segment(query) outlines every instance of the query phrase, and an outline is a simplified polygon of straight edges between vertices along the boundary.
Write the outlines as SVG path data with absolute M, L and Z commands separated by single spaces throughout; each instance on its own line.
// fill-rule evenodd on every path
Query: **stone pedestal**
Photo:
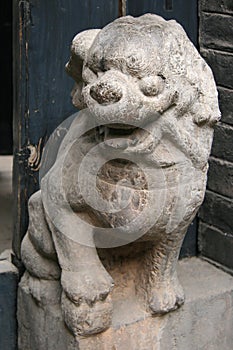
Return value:
M 17 335 L 16 309 L 17 285 L 18 281 L 18 271 L 15 266 L 11 262 L 11 252 L 12 251 L 8 250 L 0 254 L 0 350 L 16 350 L 17 340 L 16 333 Z
M 60 308 L 60 291 L 59 282 L 51 282 L 39 283 L 38 296 L 39 303 L 34 300 L 30 293 L 29 280 L 25 274 L 19 286 L 18 304 L 26 307 L 18 309 L 19 337 L 19 350 L 78 350 L 163 350 L 175 350 L 200 349 L 217 350 L 221 349 L 232 350 L 233 338 L 233 277 L 225 273 L 206 262 L 195 258 L 190 258 L 179 262 L 178 271 L 179 277 L 184 288 L 186 297 L 186 302 L 180 309 L 164 316 L 152 318 L 146 311 L 142 301 L 137 300 L 134 291 L 134 284 L 127 281 L 128 287 L 120 293 L 113 293 L 114 311 L 112 325 L 109 330 L 94 336 L 74 338 L 64 324 Z

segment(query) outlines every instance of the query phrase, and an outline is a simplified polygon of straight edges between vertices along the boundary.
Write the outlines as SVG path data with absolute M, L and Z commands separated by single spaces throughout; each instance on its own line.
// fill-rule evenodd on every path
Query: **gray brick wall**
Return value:
M 199 0 L 199 9 L 200 25 L 199 36 L 200 52 L 212 69 L 218 86 L 220 109 L 222 113 L 222 119 L 215 128 L 215 133 L 209 165 L 207 190 L 205 200 L 199 212 L 198 241 L 198 247 L 200 254 L 214 261 L 233 272 L 233 0 Z

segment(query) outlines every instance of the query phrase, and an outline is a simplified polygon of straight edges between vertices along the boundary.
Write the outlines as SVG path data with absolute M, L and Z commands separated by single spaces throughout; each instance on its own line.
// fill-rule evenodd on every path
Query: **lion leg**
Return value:
M 61 274 L 62 296 L 61 304 L 65 322 L 74 335 L 82 335 L 86 336 L 100 332 L 106 329 L 110 326 L 112 315 L 112 305 L 110 292 L 113 287 L 113 281 L 111 277 L 105 269 L 100 260 L 95 247 L 82 245 L 78 241 L 78 235 L 76 240 L 71 239 L 54 227 L 53 226 L 52 232 L 60 266 L 62 270 Z M 64 222 L 70 219 L 68 213 L 66 219 L 64 216 Z M 82 231 L 81 227 L 77 228 Z
M 174 233 L 166 237 L 152 247 L 149 252 L 146 253 L 144 265 L 144 276 L 141 276 L 142 283 L 147 292 L 147 300 L 151 314 L 163 314 L 176 309 L 184 303 L 184 294 L 183 289 L 178 280 L 176 270 L 177 263 L 181 246 L 186 230 L 184 232 Z
M 31 287 L 30 289 L 33 296 L 37 299 L 38 292 L 37 287 L 33 288 L 32 285 L 36 286 L 36 283 L 30 283 L 31 282 L 46 280 L 60 280 L 60 268 L 58 264 L 57 258 L 50 231 L 47 224 L 42 204 L 40 191 L 39 191 L 32 195 L 29 201 L 29 225 L 28 230 L 22 242 L 21 253 L 22 260 L 29 275 L 29 282 Z
M 21 248 L 21 252 L 22 260 L 26 268 L 30 275 L 39 279 L 52 280 L 58 280 L 60 277 L 60 269 L 58 263 L 45 257 L 41 254 L 40 254 L 31 241 L 30 238 L 29 234 L 27 233 L 23 240 Z

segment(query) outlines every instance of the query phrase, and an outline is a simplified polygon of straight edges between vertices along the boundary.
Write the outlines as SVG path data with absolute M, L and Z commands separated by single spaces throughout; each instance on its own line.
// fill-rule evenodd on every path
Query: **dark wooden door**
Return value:
M 176 19 L 184 28 L 189 37 L 196 46 L 197 44 L 198 22 L 198 11 L 197 0 L 136 0 L 127 0 L 127 13 L 134 16 L 138 16 L 145 13 L 155 13 L 162 16 L 166 19 Z
M 20 260 L 20 243 L 26 231 L 28 222 L 27 203 L 29 196 L 38 189 L 38 174 L 43 146 L 51 133 L 64 119 L 75 111 L 71 103 L 70 94 L 73 82 L 65 73 L 64 66 L 69 57 L 69 47 L 74 34 L 89 28 L 100 28 L 116 18 L 120 15 L 125 13 L 137 16 L 147 12 L 162 14 L 166 18 L 176 18 L 186 29 L 191 39 L 196 43 L 197 33 L 197 13 L 196 8 L 197 0 L 159 0 L 155 1 L 143 0 L 24 0 L 13 0 L 14 12 L 14 123 L 14 199 L 15 203 L 14 212 L 14 233 L 13 248 L 17 259 Z M 186 243 L 185 254 L 195 254 L 195 230 L 191 230 L 191 238 Z
M 12 88 L 12 2 L 7 0 L 2 0 L 0 6 L 0 19 L 1 41 L 1 46 L 0 67 L 1 84 L 0 103 L 1 108 L 0 121 L 0 155 L 12 154 Z

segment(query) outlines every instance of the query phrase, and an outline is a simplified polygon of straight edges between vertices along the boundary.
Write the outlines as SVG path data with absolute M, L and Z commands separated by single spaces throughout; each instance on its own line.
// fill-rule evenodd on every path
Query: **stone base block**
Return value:
M 158 317 L 151 317 L 133 296 L 122 294 L 122 298 L 114 299 L 114 311 L 112 325 L 110 329 L 95 336 L 74 338 L 64 324 L 59 304 L 59 282 L 46 282 L 43 286 L 40 282 L 40 302 L 36 302 L 30 293 L 29 279 L 25 276 L 19 286 L 18 298 L 19 350 L 79 350 L 192 350 L 232 350 L 233 338 L 233 277 L 216 268 L 205 261 L 195 258 L 190 258 L 180 261 L 178 269 L 179 277 L 185 291 L 186 302 L 180 309 L 164 316 Z
M 0 350 L 15 350 L 17 347 L 17 339 L 16 306 L 17 289 L 18 279 L 18 271 L 16 268 L 9 260 L 11 260 L 11 251 L 4 251 L 0 256 Z

